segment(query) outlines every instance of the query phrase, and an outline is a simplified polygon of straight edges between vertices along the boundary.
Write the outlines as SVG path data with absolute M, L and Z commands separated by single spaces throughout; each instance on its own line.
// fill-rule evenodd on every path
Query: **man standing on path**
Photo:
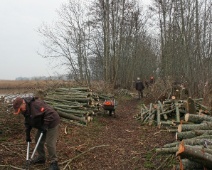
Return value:
M 58 136 L 58 129 L 60 121 L 60 118 L 57 112 L 48 105 L 42 100 L 31 97 L 23 98 L 17 97 L 13 102 L 13 107 L 16 115 L 22 113 L 25 118 L 25 122 L 26 142 L 31 142 L 30 132 L 32 128 L 36 128 L 37 129 L 37 133 L 35 137 L 36 142 L 37 142 L 41 133 L 43 133 L 43 135 L 37 149 L 38 156 L 30 162 L 33 164 L 45 164 L 46 160 L 46 157 L 44 147 L 45 141 L 47 148 L 48 152 L 50 161 L 50 165 L 49 170 L 59 170 L 58 164 L 58 160 L 56 152 L 56 143 Z
M 137 77 L 136 85 L 136 89 L 138 92 L 138 97 L 139 99 L 143 98 L 143 91 L 145 87 L 144 88 L 143 82 L 139 79 L 141 78 Z

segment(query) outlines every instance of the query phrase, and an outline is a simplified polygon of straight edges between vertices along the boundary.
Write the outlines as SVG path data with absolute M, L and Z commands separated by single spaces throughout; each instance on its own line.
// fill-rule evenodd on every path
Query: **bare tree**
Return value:
M 125 87 L 130 87 L 134 78 L 139 75 L 140 75 L 142 71 L 145 76 L 145 69 L 149 66 L 142 64 L 144 63 L 140 61 L 146 61 L 149 56 L 143 53 L 151 50 L 150 54 L 156 57 L 152 51 L 150 39 L 146 32 L 144 28 L 147 18 L 141 13 L 142 11 L 138 5 L 135 1 L 125 0 L 121 0 L 117 1 L 113 0 L 101 0 L 94 3 L 91 10 L 91 22 L 93 25 L 95 35 L 99 37 L 93 38 L 96 42 L 96 39 L 100 40 L 99 43 L 92 43 L 96 45 L 95 47 L 97 56 L 96 56 L 103 65 L 103 76 L 105 81 L 112 83 L 114 87 L 120 84 Z M 141 49 L 146 49 L 143 51 L 139 50 Z M 148 45 L 144 44 L 148 42 Z M 156 58 L 154 62 L 156 64 Z M 95 13 L 97 15 L 92 15 Z M 103 47 L 101 49 L 98 47 Z
M 172 76 L 175 80 L 187 82 L 193 95 L 201 96 L 201 92 L 203 88 L 204 83 L 209 79 L 209 75 L 211 75 L 211 67 L 206 64 L 205 61 L 211 62 L 211 47 L 207 46 L 211 43 L 211 3 L 207 1 L 199 0 L 189 0 L 185 1 L 181 0 L 174 1 L 170 0 L 155 0 L 154 6 L 152 7 L 159 17 L 161 40 L 161 76 L 165 77 Z
M 56 59 L 61 62 L 62 65 L 66 66 L 69 70 L 69 74 L 73 75 L 75 80 L 80 81 L 82 84 L 85 80 L 87 84 L 90 84 L 89 79 L 90 81 L 90 77 L 88 62 L 88 51 L 89 43 L 88 38 L 89 36 L 87 28 L 87 21 L 85 18 L 85 13 L 81 5 L 80 1 L 73 1 L 73 0 L 68 3 L 63 5 L 58 14 L 61 19 L 52 26 L 51 28 L 46 25 L 44 25 L 39 29 L 39 33 L 45 38 L 43 45 L 46 50 L 46 54 L 42 54 L 43 57 L 48 58 L 52 58 Z

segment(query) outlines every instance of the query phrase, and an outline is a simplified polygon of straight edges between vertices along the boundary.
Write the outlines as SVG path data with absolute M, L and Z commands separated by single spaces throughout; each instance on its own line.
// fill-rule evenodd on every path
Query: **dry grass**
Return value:
M 46 88 L 65 86 L 72 84 L 73 84 L 73 82 L 60 80 L 0 80 L 0 89 L 20 89 L 25 88 L 29 89 Z

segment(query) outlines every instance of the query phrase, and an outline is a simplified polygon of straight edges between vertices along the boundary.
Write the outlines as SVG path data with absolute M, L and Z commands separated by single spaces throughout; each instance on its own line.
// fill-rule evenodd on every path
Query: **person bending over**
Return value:
M 45 164 L 46 161 L 46 157 L 44 147 L 45 142 L 46 144 L 49 156 L 50 162 L 49 170 L 59 170 L 58 163 L 58 159 L 56 151 L 56 144 L 58 136 L 58 129 L 60 121 L 60 117 L 57 112 L 48 105 L 42 100 L 31 97 L 23 98 L 17 97 L 13 102 L 14 114 L 17 115 L 21 113 L 24 116 L 25 120 L 25 122 L 26 142 L 31 142 L 31 140 L 30 133 L 32 128 L 36 128 L 37 129 L 37 133 L 35 137 L 35 141 L 37 142 L 42 131 L 43 135 L 37 149 L 38 156 L 30 162 L 33 164 Z

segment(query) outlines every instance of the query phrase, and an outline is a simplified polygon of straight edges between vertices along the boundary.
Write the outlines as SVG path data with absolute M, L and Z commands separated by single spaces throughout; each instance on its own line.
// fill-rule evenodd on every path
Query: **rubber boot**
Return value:
M 37 157 L 35 159 L 31 160 L 31 162 L 29 163 L 34 164 L 45 164 L 46 159 L 45 158 Z
M 57 161 L 55 161 L 51 163 L 49 169 L 50 170 L 60 170 L 58 166 L 58 165 Z

